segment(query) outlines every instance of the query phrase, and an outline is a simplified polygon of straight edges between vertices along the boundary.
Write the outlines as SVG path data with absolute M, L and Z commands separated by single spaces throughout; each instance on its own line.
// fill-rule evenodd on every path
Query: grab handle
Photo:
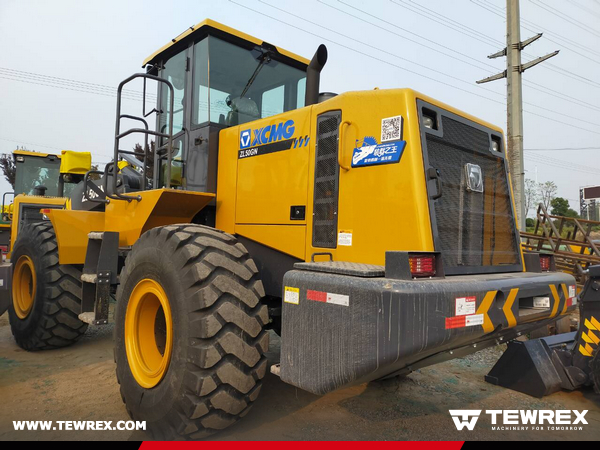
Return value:
M 435 200 L 441 198 L 442 196 L 442 184 L 441 182 L 439 170 L 434 168 L 429 168 L 427 172 L 428 178 L 430 180 L 435 180 L 436 186 L 436 194 L 432 195 L 431 199 Z
M 351 169 L 351 166 L 347 166 L 343 164 L 344 156 L 344 131 L 346 126 L 352 125 L 351 121 L 346 120 L 340 123 L 339 130 L 339 141 L 338 160 L 338 164 L 341 169 L 348 171 Z

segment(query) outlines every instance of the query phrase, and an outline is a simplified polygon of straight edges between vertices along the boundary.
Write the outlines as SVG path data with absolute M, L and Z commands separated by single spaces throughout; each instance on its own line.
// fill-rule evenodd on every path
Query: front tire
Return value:
M 186 224 L 155 228 L 147 232 L 136 242 L 126 260 L 117 294 L 115 317 L 115 357 L 122 398 L 132 419 L 145 421 L 152 437 L 158 439 L 200 439 L 229 426 L 246 414 L 258 396 L 267 366 L 268 335 L 264 329 L 268 319 L 267 307 L 259 303 L 264 291 L 254 263 L 243 246 L 232 236 L 207 227 Z
M 81 271 L 75 266 L 59 264 L 58 249 L 55 233 L 51 224 L 47 222 L 25 224 L 20 232 L 11 255 L 13 266 L 12 301 L 9 307 L 9 317 L 12 333 L 18 345 L 26 350 L 40 350 L 60 348 L 73 344 L 84 334 L 88 326 L 77 318 L 81 310 Z

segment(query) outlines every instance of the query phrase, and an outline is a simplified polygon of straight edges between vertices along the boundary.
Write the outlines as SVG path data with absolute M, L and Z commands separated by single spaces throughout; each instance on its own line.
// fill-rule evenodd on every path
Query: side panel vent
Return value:
M 341 111 L 333 111 L 319 115 L 317 119 L 317 129 L 314 198 L 313 221 L 313 234 L 312 243 L 313 247 L 328 248 L 336 248 L 337 244 L 338 193 L 339 189 L 338 139 L 339 125 L 341 121 Z

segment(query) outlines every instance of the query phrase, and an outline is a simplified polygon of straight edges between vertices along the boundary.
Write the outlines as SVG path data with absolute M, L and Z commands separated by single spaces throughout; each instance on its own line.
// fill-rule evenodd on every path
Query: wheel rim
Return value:
M 14 310 L 18 318 L 22 320 L 28 317 L 32 309 L 36 293 L 37 283 L 35 267 L 31 258 L 26 255 L 22 255 L 17 261 L 14 272 L 13 288 L 12 293 Z
M 159 283 L 151 279 L 143 279 L 136 285 L 131 294 L 127 308 L 125 320 L 125 340 L 127 357 L 130 369 L 137 383 L 144 388 L 149 389 L 158 385 L 165 375 L 169 367 L 172 348 L 172 320 L 169 302 L 166 294 Z

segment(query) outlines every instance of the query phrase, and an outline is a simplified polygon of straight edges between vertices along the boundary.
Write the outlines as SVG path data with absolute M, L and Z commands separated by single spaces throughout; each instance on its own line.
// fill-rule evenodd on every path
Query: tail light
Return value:
M 550 271 L 551 260 L 551 256 L 547 255 L 540 255 L 540 265 L 542 272 L 546 272 Z
M 436 264 L 434 255 L 409 255 L 409 261 L 411 273 L 412 277 L 432 277 L 436 275 Z

